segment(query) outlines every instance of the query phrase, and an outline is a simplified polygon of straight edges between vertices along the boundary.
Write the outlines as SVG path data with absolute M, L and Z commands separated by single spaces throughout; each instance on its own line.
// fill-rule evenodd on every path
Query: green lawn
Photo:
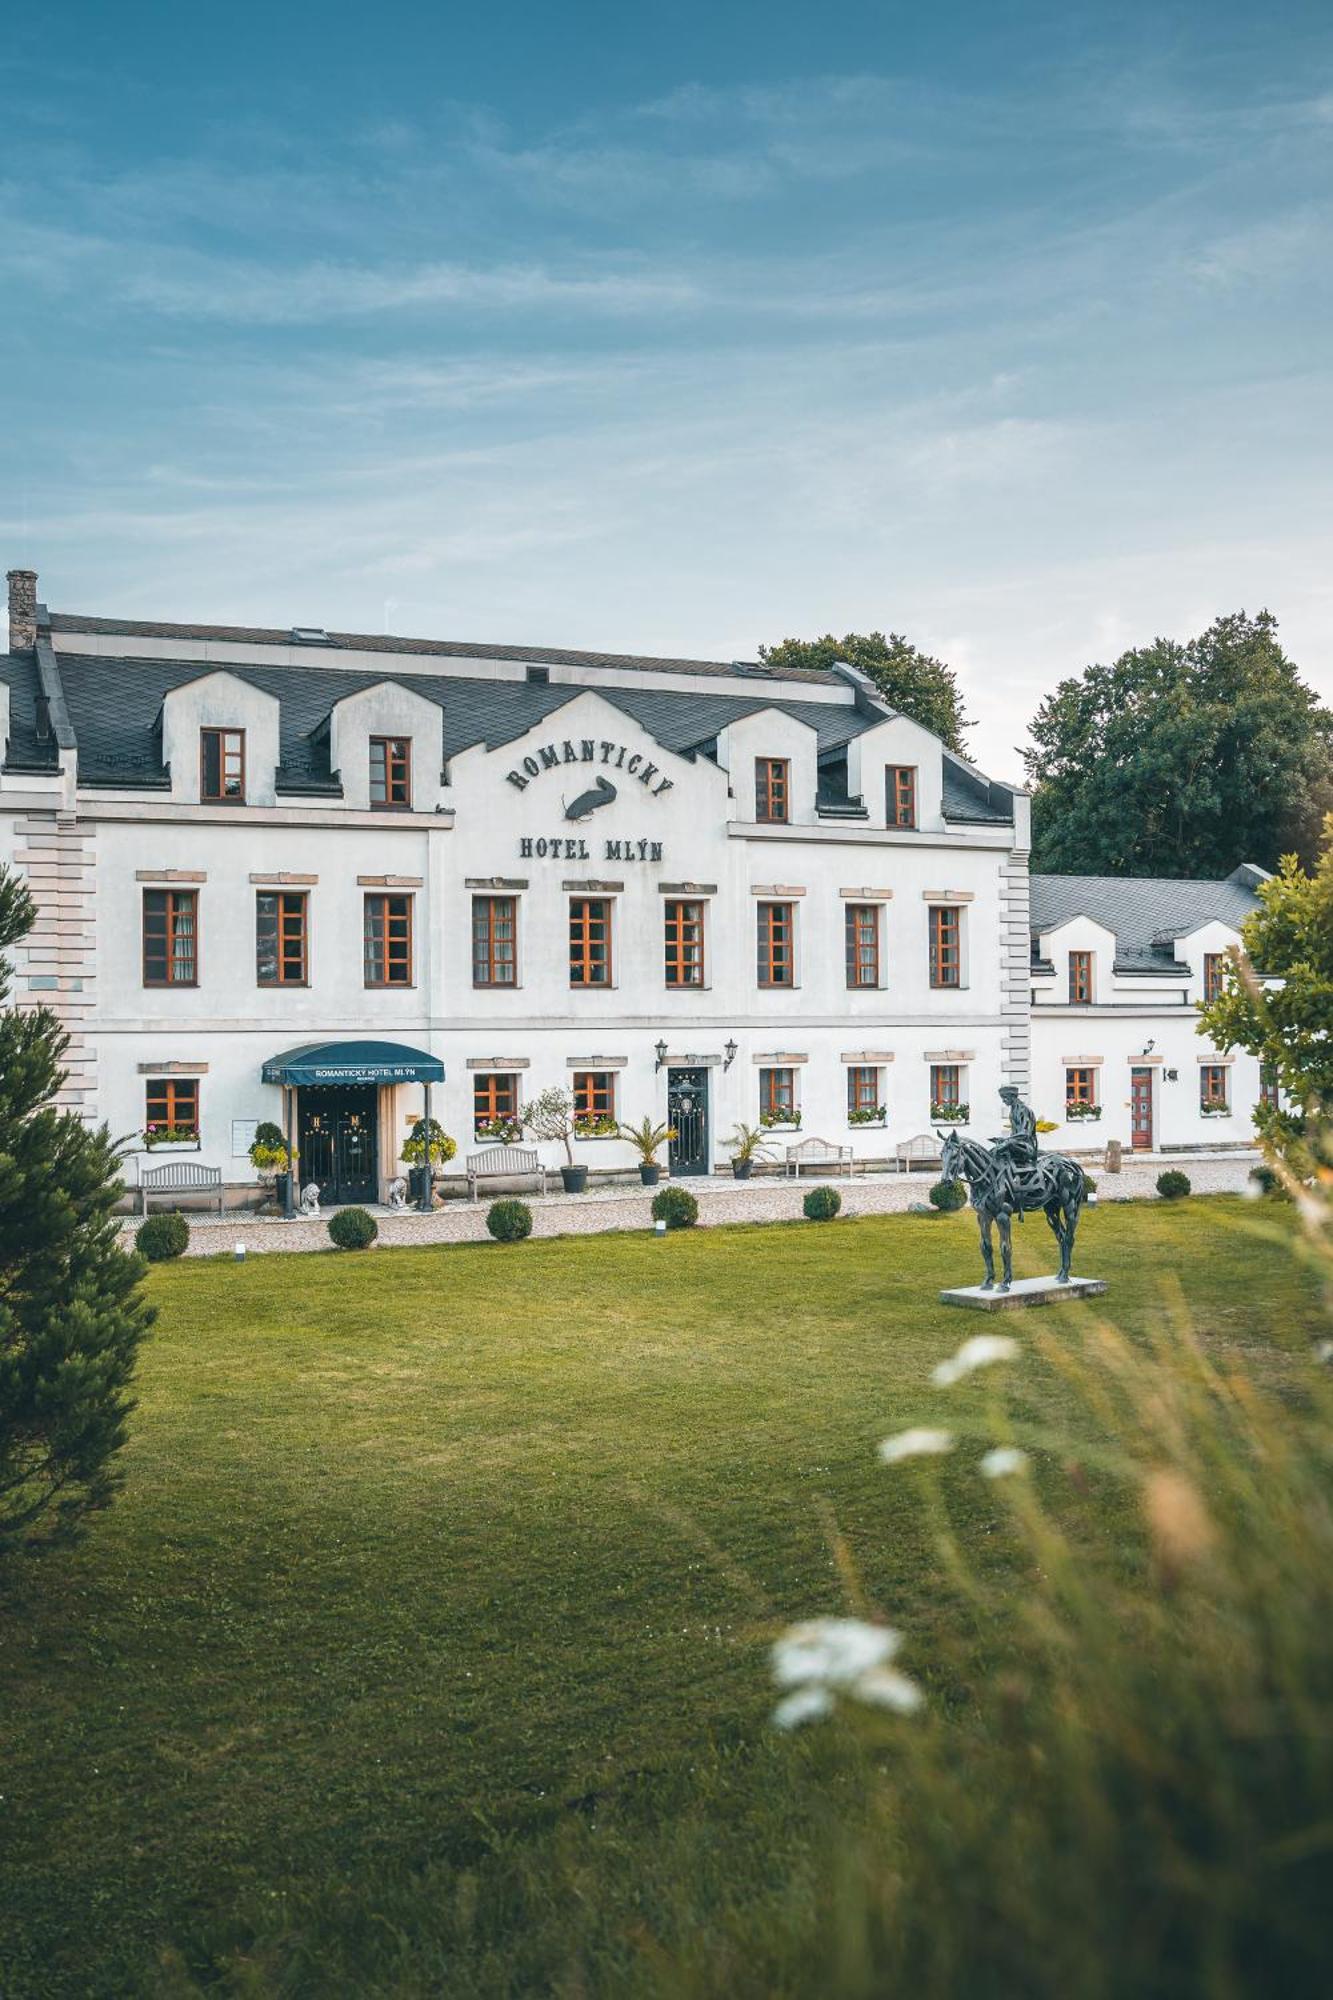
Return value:
M 903 1664 L 929 1684 L 929 1637 L 942 1592 L 914 1481 L 876 1465 L 879 1436 L 994 1393 L 986 1378 L 948 1393 L 927 1386 L 930 1365 L 988 1322 L 939 1307 L 937 1289 L 974 1269 L 972 1221 L 901 1216 L 836 1223 L 251 1260 L 191 1261 L 153 1273 L 161 1321 L 143 1357 L 123 1493 L 80 1545 L 11 1563 L 0 1579 L 0 1994 L 279 1993 L 624 1994 L 672 1991 L 660 1953 L 692 1955 L 702 1991 L 741 1990 L 736 1941 L 751 1921 L 780 1925 L 799 1911 L 810 1855 L 835 1823 L 850 1772 L 834 1730 L 780 1739 L 767 1726 L 766 1642 L 786 1618 L 843 1609 L 857 1587 L 910 1634 Z M 1255 1242 L 1239 1200 L 1105 1206 L 1085 1216 L 1080 1268 L 1112 1279 L 1108 1314 L 1128 1334 L 1144 1332 L 1180 1279 L 1210 1343 L 1262 1345 L 1252 1329 L 1256 1293 L 1280 1342 L 1305 1341 L 1316 1327 L 1315 1283 L 1279 1245 Z M 941 1471 L 960 1533 L 983 1550 L 997 1508 L 994 1491 L 953 1461 Z M 1048 1234 L 1030 1224 L 1016 1246 L 1020 1271 L 1048 1268 Z M 1044 1415 L 1052 1377 L 1019 1368 L 1018 1395 Z

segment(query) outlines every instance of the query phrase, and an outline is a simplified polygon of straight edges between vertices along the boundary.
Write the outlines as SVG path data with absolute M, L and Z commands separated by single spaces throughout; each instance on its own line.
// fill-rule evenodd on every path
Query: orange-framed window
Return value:
M 759 985 L 765 987 L 793 986 L 794 982 L 794 906 L 788 902 L 760 902 L 757 907 L 757 969 Z
M 364 982 L 367 987 L 409 986 L 413 979 L 413 921 L 411 896 L 375 893 L 364 896 Z
M 572 986 L 608 986 L 611 982 L 611 938 L 612 904 L 609 898 L 572 897 L 569 904 L 570 982 Z
M 1096 1105 L 1096 1068 L 1089 1066 L 1074 1066 L 1066 1069 L 1066 1109 Z
M 783 1123 L 792 1122 L 796 1108 L 795 1068 L 788 1066 L 762 1067 L 759 1072 L 760 1104 L 761 1121 Z
M 1271 1064 L 1265 1063 L 1260 1065 L 1259 1086 L 1260 1103 L 1272 1108 L 1278 1108 L 1280 1104 L 1280 1090 L 1276 1072 Z
M 305 985 L 308 980 L 308 898 L 305 892 L 259 891 L 256 897 L 256 975 L 258 985 Z
M 879 905 L 848 903 L 845 912 L 845 947 L 846 983 L 849 988 L 877 988 L 880 980 L 880 932 L 881 914 Z
M 517 1072 L 494 1072 L 474 1075 L 474 1135 L 481 1136 L 484 1128 L 497 1122 L 516 1121 L 519 1107 Z
M 161 1131 L 168 1130 L 197 1138 L 199 1134 L 199 1081 L 196 1077 L 147 1078 L 145 1095 L 146 1129 Z
M 200 797 L 207 802 L 245 802 L 245 731 L 237 729 L 211 727 L 200 730 Z
M 790 820 L 790 764 L 788 759 L 762 757 L 755 759 L 756 802 L 756 818 L 760 823 L 785 824 Z
M 880 1071 L 877 1066 L 863 1065 L 850 1065 L 847 1070 L 847 1106 L 849 1114 L 875 1114 L 880 1110 L 883 1102 L 880 1090 Z
M 702 902 L 667 899 L 664 912 L 665 984 L 669 987 L 702 987 L 704 980 L 704 906 Z
M 516 986 L 517 958 L 516 954 L 517 900 L 514 896 L 474 896 L 472 903 L 472 951 L 473 985 L 480 987 Z
M 195 890 L 147 889 L 143 892 L 142 915 L 142 954 L 143 984 L 147 986 L 198 985 L 199 953 L 198 899 Z
M 961 910 L 954 905 L 929 905 L 928 909 L 929 925 L 929 974 L 931 988 L 958 988 L 961 984 Z
M 1225 953 L 1205 953 L 1203 961 L 1203 995 L 1205 1002 L 1211 1002 L 1220 996 L 1223 986 L 1226 957 Z
M 411 808 L 411 739 L 377 736 L 371 736 L 369 746 L 370 801 L 373 808 L 382 809 Z
M 573 1090 L 574 1114 L 577 1121 L 593 1123 L 606 1120 L 614 1120 L 616 1116 L 616 1072 L 581 1070 L 573 1072 Z
M 917 767 L 901 766 L 887 766 L 886 771 L 886 816 L 889 826 L 912 829 L 917 826 Z
M 1200 1103 L 1202 1109 L 1225 1109 L 1228 1104 L 1228 1070 L 1225 1064 L 1202 1064 L 1200 1068 Z
M 1072 950 L 1069 954 L 1069 976 L 1068 991 L 1070 1004 L 1091 1004 L 1093 988 L 1093 953 L 1088 950 Z
M 948 1111 L 957 1109 L 961 1103 L 961 1065 L 946 1063 L 930 1065 L 930 1096 L 932 1109 L 937 1108 Z

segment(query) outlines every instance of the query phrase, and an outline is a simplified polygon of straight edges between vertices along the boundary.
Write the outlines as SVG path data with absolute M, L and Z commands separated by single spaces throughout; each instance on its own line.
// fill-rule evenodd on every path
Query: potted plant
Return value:
M 932 1124 L 961 1124 L 969 1122 L 970 1104 L 961 1103 L 931 1103 L 930 1119 Z
M 770 1156 L 771 1150 L 765 1142 L 763 1129 L 738 1122 L 726 1144 L 730 1153 L 733 1175 L 738 1180 L 748 1180 L 751 1176 L 754 1159 Z
M 450 1161 L 457 1152 L 456 1143 L 433 1118 L 429 1122 L 429 1133 L 426 1119 L 418 1118 L 400 1152 L 400 1161 L 409 1167 L 409 1197 L 415 1203 L 420 1204 L 428 1196 L 430 1178 L 434 1170 Z
M 586 1115 L 575 1118 L 574 1137 L 579 1140 L 591 1140 L 614 1139 L 618 1137 L 619 1131 L 615 1118 L 609 1114 L 601 1114 L 597 1116 Z
M 564 1188 L 567 1193 L 582 1193 L 586 1187 L 587 1165 L 573 1163 L 572 1142 L 577 1130 L 574 1102 L 569 1093 L 553 1085 L 521 1108 L 520 1123 L 539 1140 L 563 1144 L 567 1160 L 560 1170 Z
M 267 1187 L 269 1198 L 281 1206 L 285 1206 L 287 1190 L 286 1183 L 290 1168 L 290 1157 L 286 1141 L 280 1128 L 272 1121 L 260 1121 L 247 1153 L 251 1163 Z
M 1066 1105 L 1066 1122 L 1076 1122 L 1089 1120 L 1095 1121 L 1101 1118 L 1102 1107 L 1098 1104 L 1079 1102 Z
M 886 1122 L 886 1106 L 881 1104 L 875 1107 L 865 1107 L 848 1110 L 848 1123 L 852 1126 L 862 1126 L 871 1125 L 884 1126 Z
M 801 1124 L 801 1111 L 794 1108 L 790 1111 L 776 1112 L 761 1112 L 760 1124 L 763 1129 L 799 1129 Z
M 197 1131 L 187 1126 L 180 1126 L 163 1123 L 146 1125 L 142 1137 L 143 1145 L 146 1150 L 168 1149 L 199 1150 L 199 1137 Z
M 641 1181 L 646 1186 L 655 1186 L 660 1178 L 660 1164 L 656 1156 L 661 1145 L 676 1138 L 675 1129 L 666 1124 L 656 1124 L 646 1115 L 637 1126 L 620 1125 L 619 1136 L 633 1147 L 639 1156 Z
M 517 1118 L 505 1115 L 501 1115 L 490 1119 L 485 1119 L 475 1124 L 474 1135 L 476 1139 L 503 1144 L 515 1143 L 521 1135 L 521 1125 Z

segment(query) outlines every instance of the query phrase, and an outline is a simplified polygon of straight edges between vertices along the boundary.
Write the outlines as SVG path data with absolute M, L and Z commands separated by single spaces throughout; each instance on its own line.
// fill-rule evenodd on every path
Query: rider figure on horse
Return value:
M 1020 1097 L 1016 1086 L 1008 1084 L 1001 1087 L 999 1094 L 1008 1109 L 1010 1132 L 993 1142 L 993 1157 L 1004 1169 L 1009 1183 L 1017 1193 L 1036 1164 L 1038 1156 L 1037 1121 L 1034 1112 Z

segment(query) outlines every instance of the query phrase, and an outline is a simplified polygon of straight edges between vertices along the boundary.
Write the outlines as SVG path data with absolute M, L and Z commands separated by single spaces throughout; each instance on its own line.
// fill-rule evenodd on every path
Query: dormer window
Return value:
M 886 771 L 886 818 L 890 827 L 913 829 L 917 826 L 917 779 L 916 767 L 900 766 L 887 766 Z
M 245 796 L 245 731 L 236 729 L 206 728 L 201 731 L 200 748 L 200 798 L 205 802 L 243 803 Z
M 1074 950 L 1069 953 L 1069 1002 L 1076 1005 L 1091 1005 L 1093 998 L 1093 953 L 1088 950 Z
M 769 757 L 756 758 L 756 820 L 761 823 L 784 824 L 789 821 L 790 775 L 789 760 Z
M 369 771 L 369 792 L 371 807 L 379 809 L 405 809 L 411 807 L 411 739 L 374 736 L 370 740 Z

